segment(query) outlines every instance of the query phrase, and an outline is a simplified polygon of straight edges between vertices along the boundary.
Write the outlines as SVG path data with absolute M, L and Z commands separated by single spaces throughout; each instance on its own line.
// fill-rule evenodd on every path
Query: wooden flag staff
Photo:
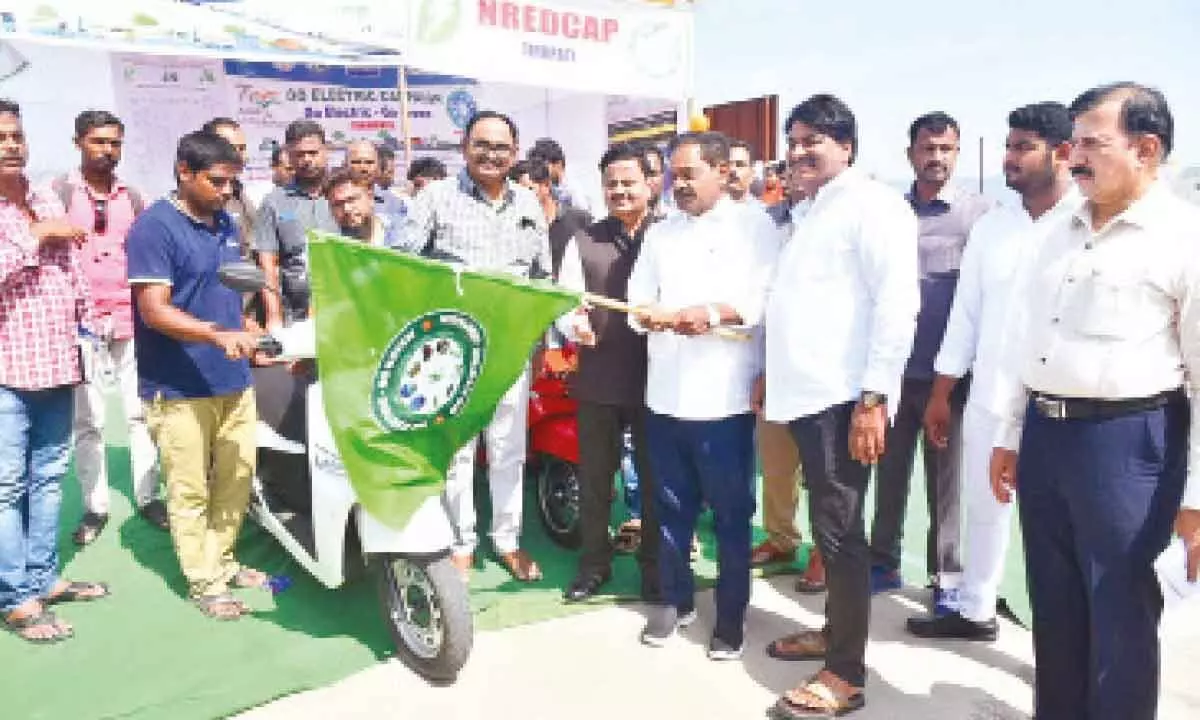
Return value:
M 585 303 L 622 313 L 634 313 L 638 308 L 630 304 L 603 296 L 590 293 L 584 293 L 582 298 Z M 719 326 L 710 329 L 710 334 L 725 339 L 741 341 L 748 341 L 752 339 L 752 335 L 747 332 L 728 327 Z

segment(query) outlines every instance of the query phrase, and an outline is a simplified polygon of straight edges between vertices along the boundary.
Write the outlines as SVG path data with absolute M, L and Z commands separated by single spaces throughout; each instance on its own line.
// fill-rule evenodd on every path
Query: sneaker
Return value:
M 933 593 L 933 599 L 934 603 L 933 612 L 934 617 L 943 617 L 957 613 L 960 607 L 959 592 L 957 588 L 947 588 L 935 587 Z
M 897 590 L 903 587 L 903 580 L 899 571 L 885 568 L 881 566 L 872 566 L 870 573 L 872 595 Z
M 650 608 L 646 626 L 642 631 L 640 637 L 642 643 L 652 647 L 662 647 L 675 633 L 679 625 L 679 618 L 677 610 L 673 607 L 659 605 Z
M 711 640 L 707 651 L 708 659 L 715 661 L 722 661 L 737 660 L 741 658 L 743 651 L 741 645 L 735 646 L 714 635 Z
M 989 642 L 997 640 L 999 626 L 995 617 L 981 623 L 966 618 L 956 611 L 952 611 L 944 615 L 913 618 L 908 619 L 906 624 L 908 632 L 917 637 L 928 639 L 954 639 Z

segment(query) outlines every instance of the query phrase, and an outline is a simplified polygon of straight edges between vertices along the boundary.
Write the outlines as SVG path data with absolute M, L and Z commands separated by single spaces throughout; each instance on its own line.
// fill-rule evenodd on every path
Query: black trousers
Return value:
M 902 535 L 918 439 L 924 438 L 923 422 L 925 410 L 932 390 L 932 381 L 905 378 L 895 419 L 886 436 L 885 453 L 879 464 L 871 538 L 872 565 L 898 571 L 900 565 Z M 948 430 L 948 447 L 941 451 L 927 440 L 922 443 L 926 483 L 926 496 L 930 525 L 927 541 L 927 572 L 931 577 L 943 573 L 961 573 L 960 544 L 960 495 L 961 424 L 969 383 L 964 381 L 957 385 L 951 397 L 951 420 Z
M 1158 627 L 1163 600 L 1152 565 L 1172 536 L 1172 526 L 1181 501 L 1187 473 L 1190 412 L 1182 392 L 1165 407 L 1102 420 L 1051 420 L 1030 408 L 1027 412 L 1017 468 L 1017 491 L 1032 612 L 1035 659 L 1035 717 L 1039 720 L 1153 720 L 1156 716 L 1160 684 Z
M 827 589 L 825 634 L 827 642 L 825 668 L 857 687 L 863 687 L 866 679 L 865 657 L 870 613 L 870 567 L 864 517 L 864 501 L 870 473 L 868 468 L 849 457 L 849 434 L 854 402 L 848 402 L 793 421 L 789 425 L 798 447 L 808 493 L 809 517 L 815 543 L 824 560 Z
M 630 428 L 634 447 L 634 462 L 639 478 L 643 498 L 641 520 L 641 539 L 638 557 L 644 587 L 658 591 L 658 569 L 659 526 L 653 500 L 656 481 L 650 468 L 645 427 L 646 409 L 580 401 L 577 413 L 580 453 L 580 524 L 582 545 L 578 568 L 580 573 L 591 572 L 606 574 L 611 570 L 612 550 L 609 534 L 609 525 L 615 475 L 620 467 L 625 427 Z

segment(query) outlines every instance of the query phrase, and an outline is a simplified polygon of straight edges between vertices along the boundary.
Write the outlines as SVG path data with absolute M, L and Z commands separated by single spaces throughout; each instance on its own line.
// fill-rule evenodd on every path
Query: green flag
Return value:
M 441 492 L 452 455 L 487 426 L 498 403 L 523 370 L 533 346 L 554 319 L 579 303 L 580 295 L 545 283 L 455 269 L 448 265 L 336 237 L 311 234 L 308 249 L 317 340 L 317 353 L 326 415 L 353 488 L 365 509 L 381 522 L 400 529 L 426 498 Z

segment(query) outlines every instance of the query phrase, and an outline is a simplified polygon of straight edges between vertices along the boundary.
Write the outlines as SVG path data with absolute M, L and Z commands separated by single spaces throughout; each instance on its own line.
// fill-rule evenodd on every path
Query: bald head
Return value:
M 367 140 L 355 140 L 347 145 L 347 164 L 354 181 L 362 187 L 373 187 L 379 171 L 379 157 L 377 148 L 373 143 Z

